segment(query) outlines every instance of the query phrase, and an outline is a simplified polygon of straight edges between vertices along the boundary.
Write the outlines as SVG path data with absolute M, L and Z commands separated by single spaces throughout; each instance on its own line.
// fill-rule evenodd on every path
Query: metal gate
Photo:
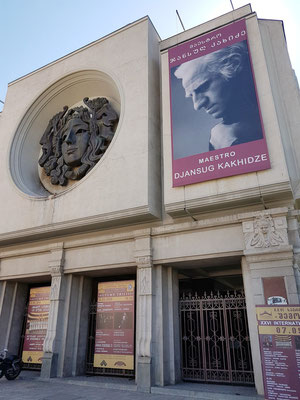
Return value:
M 205 293 L 201 296 L 189 294 L 183 294 L 180 300 L 181 346 L 181 359 L 182 379 L 186 380 L 204 382 L 227 383 L 250 385 L 254 384 L 254 379 L 245 299 L 244 292 L 235 292 L 223 294 L 217 292 L 209 295 Z

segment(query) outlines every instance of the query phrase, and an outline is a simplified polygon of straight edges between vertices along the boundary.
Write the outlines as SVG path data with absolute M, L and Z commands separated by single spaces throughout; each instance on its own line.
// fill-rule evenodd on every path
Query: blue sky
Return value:
M 77 0 L 0 0 L 0 52 L 1 56 L 0 71 L 0 100 L 4 101 L 8 83 L 95 40 L 136 20 L 146 15 L 150 17 L 162 39 L 175 35 L 183 30 L 174 11 L 178 9 L 186 29 L 190 28 L 232 10 L 230 0 L 117 0 L 110 1 L 98 0 L 81 1 Z M 284 21 L 286 36 L 293 67 L 300 81 L 300 54 L 298 41 L 300 37 L 300 0 L 252 0 L 252 11 L 256 11 L 259 18 L 280 19 Z M 235 9 L 250 2 L 249 1 L 237 0 L 232 0 Z M 0 103 L 0 111 L 3 109 Z

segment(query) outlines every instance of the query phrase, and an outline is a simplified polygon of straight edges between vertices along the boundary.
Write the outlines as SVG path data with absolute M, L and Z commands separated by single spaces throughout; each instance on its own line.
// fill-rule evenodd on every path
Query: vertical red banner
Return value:
M 30 294 L 28 308 L 28 313 L 26 325 L 25 339 L 24 341 L 22 357 L 23 362 L 28 363 L 41 364 L 43 355 L 43 345 L 47 330 L 50 301 L 50 286 L 35 288 L 30 289 Z
M 97 312 L 96 329 L 96 334 L 94 360 L 94 367 L 122 369 L 134 370 L 134 321 L 135 299 L 135 280 L 128 280 L 126 281 L 108 282 L 98 283 L 98 290 Z

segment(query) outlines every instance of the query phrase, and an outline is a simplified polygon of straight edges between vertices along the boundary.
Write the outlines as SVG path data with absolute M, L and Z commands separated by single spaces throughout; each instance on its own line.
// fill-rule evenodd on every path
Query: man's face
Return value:
M 232 90 L 230 90 L 228 81 L 223 78 L 221 74 L 207 72 L 204 66 L 199 63 L 191 64 L 191 67 L 186 70 L 182 82 L 183 88 L 185 89 L 186 97 L 192 97 L 195 111 L 203 108 L 206 112 L 216 118 L 226 118 L 226 116 L 230 110 L 230 105 L 232 97 Z
M 73 119 L 69 121 L 69 122 L 63 135 L 62 152 L 64 160 L 66 164 L 72 167 L 81 166 L 81 159 L 85 152 L 87 148 L 90 138 L 90 136 L 87 130 L 88 129 L 87 124 L 79 119 Z

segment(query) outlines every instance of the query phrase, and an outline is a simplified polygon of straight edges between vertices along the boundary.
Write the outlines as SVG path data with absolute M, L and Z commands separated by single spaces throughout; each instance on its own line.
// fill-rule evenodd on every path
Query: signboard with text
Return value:
M 262 362 L 265 393 L 265 400 L 300 400 L 300 305 L 280 305 L 276 306 L 257 306 L 256 310 Z
M 96 334 L 94 358 L 94 367 L 134 370 L 134 322 L 135 300 L 135 280 L 127 280 L 125 281 L 108 282 L 98 283 L 98 290 L 97 312 L 96 327 Z
M 47 330 L 50 301 L 50 286 L 45 287 L 31 288 L 29 298 L 28 311 L 22 357 L 23 362 L 28 363 L 41 364 L 43 355 L 43 345 Z
M 270 163 L 254 80 L 248 46 L 245 20 L 241 20 L 169 49 L 169 63 L 172 141 L 173 187 L 181 186 L 270 168 Z

